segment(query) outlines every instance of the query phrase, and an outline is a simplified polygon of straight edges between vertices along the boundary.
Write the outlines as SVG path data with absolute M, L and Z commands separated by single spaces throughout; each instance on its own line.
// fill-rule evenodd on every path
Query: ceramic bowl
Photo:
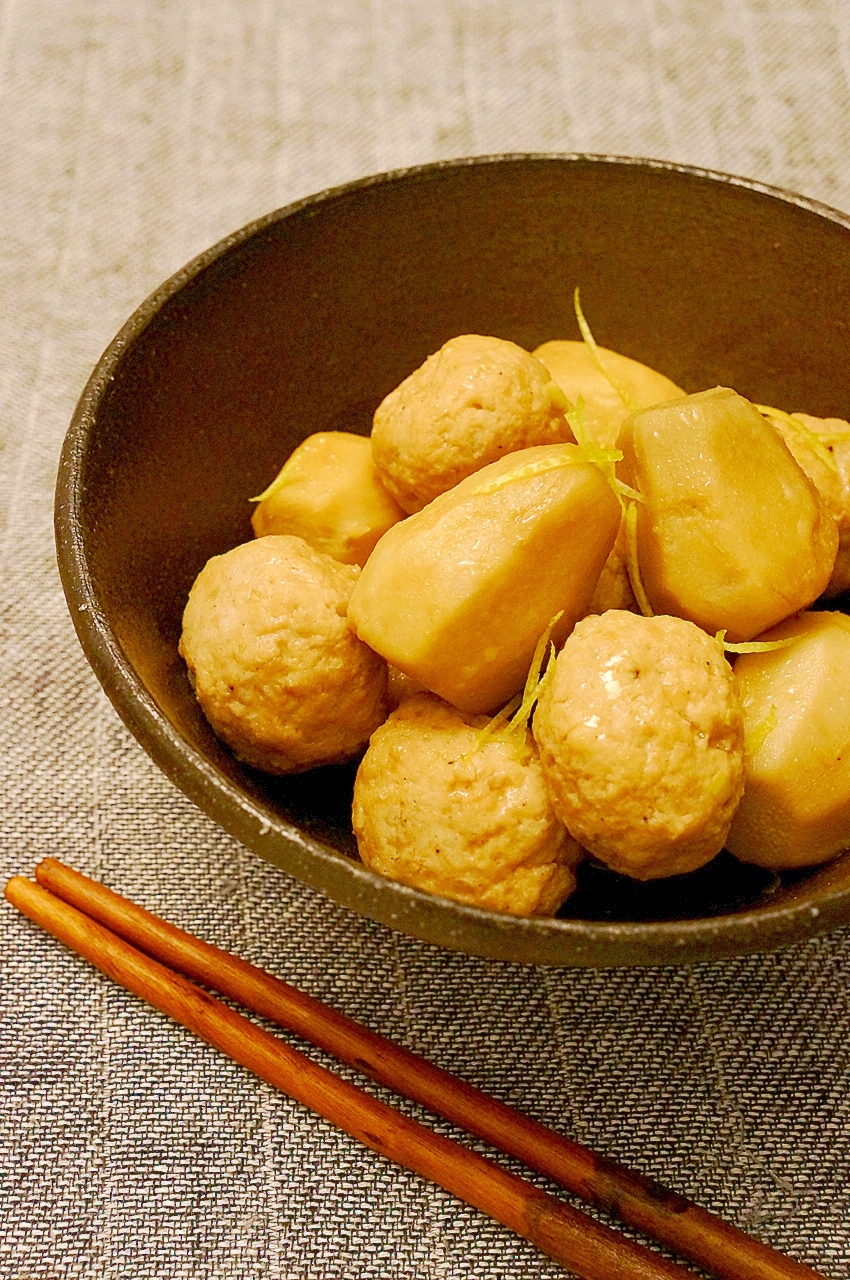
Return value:
M 195 703 L 177 648 L 182 610 L 192 580 L 207 559 L 251 537 L 249 496 L 262 490 L 297 443 L 311 431 L 337 429 L 368 433 L 373 411 L 385 394 L 451 336 L 472 331 L 509 338 L 530 349 L 548 338 L 578 336 L 571 304 L 576 283 L 598 340 L 661 370 L 688 391 L 728 384 L 757 402 L 849 418 L 850 219 L 811 201 L 742 180 L 668 164 L 605 157 L 529 155 L 454 161 L 376 177 L 317 195 L 257 220 L 204 253 L 165 283 L 135 312 L 101 358 L 78 405 L 62 455 L 55 510 L 60 569 L 74 623 L 89 660 L 124 721 L 168 776 L 229 832 L 262 857 L 356 911 L 431 943 L 506 961 L 601 966 L 691 962 L 781 946 L 850 920 L 850 860 L 784 877 L 738 864 L 725 853 L 693 876 L 637 885 L 589 863 L 561 918 L 526 920 L 479 910 L 412 890 L 371 873 L 358 861 L 349 819 L 353 766 L 271 780 L 239 764 L 214 736 Z

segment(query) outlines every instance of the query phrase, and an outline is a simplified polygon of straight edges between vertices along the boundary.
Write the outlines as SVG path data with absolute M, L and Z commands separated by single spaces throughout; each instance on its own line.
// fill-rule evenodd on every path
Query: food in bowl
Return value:
M 523 449 L 477 472 L 392 529 L 379 543 L 353 588 L 348 617 L 354 632 L 388 661 L 462 711 L 477 713 L 497 710 L 523 686 L 540 635 L 557 612 L 554 639 L 560 644 L 588 607 L 592 592 L 616 539 L 621 519 L 619 502 L 599 467 L 586 459 L 576 444 L 562 444 Z
M 312 548 L 302 537 L 269 534 L 209 560 L 194 583 L 184 613 L 180 652 L 186 663 L 198 702 L 216 732 L 243 761 L 269 773 L 286 774 L 345 760 L 360 752 L 386 715 L 387 666 L 383 659 L 357 638 L 347 624 L 346 612 L 358 570 Z
M 640 880 L 688 873 L 705 864 L 722 849 L 743 789 L 743 720 L 730 669 L 716 640 L 685 620 L 671 616 L 645 617 L 616 609 L 580 620 L 553 663 L 553 676 L 541 693 L 533 725 L 555 811 L 581 845 L 610 868 Z
M 374 870 L 427 891 L 489 909 L 519 915 L 553 915 L 576 887 L 574 869 L 584 852 L 555 815 L 533 739 L 525 729 L 520 735 L 490 734 L 483 742 L 480 737 L 488 718 L 464 714 L 431 693 L 417 693 L 405 701 L 374 734 L 358 770 L 353 796 L 353 824 L 362 860 Z
M 842 852 L 850 840 L 850 696 L 846 676 L 850 668 L 850 619 L 844 613 L 806 612 L 781 624 L 766 635 L 766 640 L 794 642 L 785 647 L 739 656 L 733 678 L 742 705 L 747 742 L 744 797 L 734 817 L 727 846 L 740 860 L 781 869 L 819 864 Z
M 629 418 L 620 435 L 624 477 L 641 492 L 636 528 L 641 579 L 653 611 L 687 618 L 712 634 L 722 629 L 732 641 L 746 641 L 813 602 L 828 587 L 838 548 L 838 530 L 830 509 L 770 423 L 745 398 L 726 388 L 718 388 L 639 411 Z
M 313 433 L 295 449 L 270 485 L 256 500 L 258 504 L 252 516 L 252 527 L 257 537 L 274 534 L 302 536 L 313 548 L 345 564 L 364 565 L 382 536 L 406 514 L 382 483 L 375 465 L 369 438 L 342 431 Z
M 815 485 L 835 522 L 838 534 L 838 547 L 831 575 L 823 594 L 829 599 L 850 590 L 850 424 L 840 419 L 825 419 L 802 413 L 788 414 L 766 406 L 763 411 L 780 434 L 800 467 Z
M 358 754 L 373 731 L 355 786 L 354 827 L 366 865 L 430 892 L 513 914 L 553 913 L 573 888 L 578 846 L 637 880 L 680 874 L 702 866 L 722 848 L 744 789 L 743 716 L 717 629 L 743 642 L 808 606 L 830 585 L 839 543 L 838 517 L 766 416 L 735 392 L 723 388 L 636 407 L 635 390 L 649 400 L 680 389 L 659 374 L 618 357 L 619 381 L 590 339 L 591 365 L 571 357 L 573 405 L 542 364 L 512 344 L 466 334 L 452 341 L 381 403 L 375 425 L 396 419 L 399 440 L 423 441 L 416 462 L 391 470 L 400 454 L 377 447 L 373 458 L 380 481 L 410 515 L 389 525 L 335 607 L 338 620 L 383 669 L 365 715 L 348 715 L 342 695 L 355 681 L 333 660 L 291 699 L 286 668 L 269 698 L 256 648 L 244 665 L 252 697 L 260 687 L 265 717 L 277 698 L 300 709 L 281 713 L 285 748 L 254 752 L 214 708 L 210 721 L 243 760 L 281 773 Z M 325 555 L 308 546 L 317 526 L 315 504 L 306 516 L 287 510 L 290 550 L 286 606 L 254 627 L 259 641 L 273 633 L 286 653 L 289 630 L 305 635 L 298 585 L 302 561 Z M 300 733 L 310 743 L 309 699 L 323 705 L 330 670 L 342 700 L 335 711 L 352 735 L 333 753 L 296 748 Z M 496 381 L 512 430 L 506 435 L 480 430 L 482 351 L 488 355 L 484 388 Z M 386 724 L 386 663 L 415 684 Z M 450 422 L 451 465 L 425 472 L 444 422 Z M 624 577 L 639 606 L 648 618 L 606 606 Z M 535 813 L 538 829 L 526 847 L 520 814 Z M 203 633 L 197 586 L 190 602 L 190 626 Z M 730 467 L 725 452 L 738 457 L 741 436 L 752 468 Z M 755 651 L 795 644 L 795 636 L 755 641 Z M 224 704 L 247 704 L 238 682 L 227 684 Z M 548 644 L 564 648 L 541 677 L 539 665 Z M 541 748 L 539 761 L 525 728 L 539 695 L 533 733 Z M 543 430 L 561 433 L 557 442 L 527 444 Z M 525 402 L 531 423 L 526 433 L 513 422 Z M 197 660 L 193 675 L 202 707 L 214 705 L 199 683 Z M 626 410 L 618 417 L 609 404 L 612 386 Z M 849 817 L 833 853 L 850 843 Z M 192 643 L 185 633 L 180 647 L 191 663 Z
M 515 343 L 493 337 L 469 334 L 449 340 L 383 400 L 375 412 L 371 438 L 375 464 L 387 488 L 408 513 L 416 512 L 474 472 L 505 455 L 531 446 L 573 441 L 572 433 L 564 415 L 564 398 L 544 365 Z
M 553 380 L 572 405 L 583 400 L 588 424 L 594 439 L 602 446 L 614 447 L 624 421 L 635 408 L 649 406 L 684 396 L 685 392 L 670 379 L 638 361 L 606 348 L 593 347 L 587 341 L 561 340 L 548 341 L 536 348 L 533 354 L 548 370 Z

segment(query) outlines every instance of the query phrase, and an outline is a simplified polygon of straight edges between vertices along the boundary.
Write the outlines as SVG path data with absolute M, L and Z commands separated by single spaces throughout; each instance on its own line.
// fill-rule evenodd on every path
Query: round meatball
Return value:
M 614 610 L 579 622 L 558 657 L 552 682 L 543 689 L 533 724 L 554 809 L 579 843 L 614 870 L 642 880 L 690 872 L 710 860 L 722 847 L 743 789 L 743 736 L 741 708 L 731 683 L 731 670 L 716 642 L 692 623 L 668 615 L 649 618 Z
M 373 459 L 384 484 L 405 511 L 412 514 L 468 476 L 507 453 L 537 445 L 573 441 L 573 436 L 564 416 L 564 399 L 543 365 L 515 343 L 492 337 L 464 335 L 451 339 L 386 397 L 375 413 L 372 437 Z
M 285 774 L 346 760 L 359 752 L 386 713 L 387 664 L 349 630 L 346 616 L 348 599 L 359 571 L 313 549 L 299 536 L 266 536 L 210 559 L 195 581 L 184 613 L 180 652 L 187 664 L 199 703 L 213 728 L 242 761 L 270 773 Z
M 516 915 L 552 915 L 575 887 L 574 867 L 582 852 L 553 814 L 531 736 L 519 742 L 496 733 L 480 744 L 477 731 L 488 723 L 486 717 L 463 715 L 435 696 L 424 692 L 406 700 L 374 734 L 359 769 L 354 790 L 353 825 L 364 864 L 408 885 L 463 902 Z

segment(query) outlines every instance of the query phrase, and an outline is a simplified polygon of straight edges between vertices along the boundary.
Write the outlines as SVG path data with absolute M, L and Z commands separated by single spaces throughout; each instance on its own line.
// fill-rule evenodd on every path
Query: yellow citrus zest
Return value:
M 465 760 L 478 750 L 503 729 L 522 702 L 522 694 L 517 694 L 489 720 L 485 726 L 476 732 L 476 738 L 474 744 L 461 758 Z
M 504 738 L 516 740 L 518 745 L 524 745 L 529 718 L 543 690 L 553 678 L 555 647 L 550 638 L 552 630 L 563 615 L 563 611 L 559 611 L 551 620 L 537 642 L 531 662 L 523 693 L 516 696 L 491 719 L 478 733 L 475 750 L 499 733 Z
M 654 616 L 654 612 L 647 597 L 640 573 L 637 540 L 637 509 L 633 501 L 626 501 L 624 514 L 626 529 L 626 566 L 633 593 L 643 616 L 648 617 Z
M 585 460 L 581 450 L 576 446 L 569 445 L 564 447 L 570 450 L 569 454 L 565 453 L 555 457 L 538 458 L 520 465 L 482 483 L 473 490 L 473 496 L 488 495 L 516 481 L 566 467 Z
M 284 465 L 270 484 L 262 493 L 249 499 L 250 502 L 257 503 L 265 500 L 271 496 L 286 484 L 289 480 L 289 475 L 285 474 L 286 468 L 286 463 Z
M 764 653 L 787 648 L 793 645 L 799 637 L 793 636 L 773 641 L 755 641 L 735 643 L 725 641 L 726 629 L 716 632 L 715 640 L 724 651 L 736 654 L 755 653 Z
M 615 448 L 603 448 L 594 439 L 587 417 L 583 398 L 579 397 L 574 409 L 565 415 L 577 441 L 577 445 L 584 459 L 600 469 L 623 507 L 624 500 L 643 501 L 642 495 L 616 477 L 616 463 L 623 459 L 622 451 Z
M 771 705 L 770 711 L 762 721 L 745 734 L 744 752 L 746 756 L 751 757 L 757 754 L 776 725 L 778 720 L 777 706 Z
M 579 286 L 575 287 L 574 294 L 574 308 L 581 335 L 590 352 L 596 366 L 622 401 L 625 407 L 631 412 L 638 412 L 642 407 L 612 373 L 607 366 L 600 351 L 581 307 Z
M 552 665 L 551 658 L 554 653 L 554 644 L 550 642 L 551 631 L 563 615 L 563 611 L 559 611 L 550 621 L 547 627 L 539 639 L 532 658 L 521 702 L 508 727 L 508 732 L 524 736 L 530 715 L 540 695 L 547 673 Z M 550 656 L 546 662 L 546 672 L 542 672 L 548 647 Z

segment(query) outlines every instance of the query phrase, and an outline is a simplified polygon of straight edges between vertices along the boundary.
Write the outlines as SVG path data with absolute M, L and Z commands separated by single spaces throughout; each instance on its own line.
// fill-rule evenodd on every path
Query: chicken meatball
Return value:
M 383 483 L 405 511 L 413 513 L 485 465 L 508 453 L 536 445 L 573 441 L 573 436 L 564 416 L 565 399 L 542 364 L 515 343 L 492 337 L 465 334 L 450 340 L 385 398 L 375 413 L 372 437 L 373 457 Z
M 743 734 L 741 709 L 731 682 L 731 671 L 716 642 L 692 623 L 668 615 L 648 618 L 616 610 L 581 620 L 558 656 L 552 681 L 543 689 L 533 724 L 554 809 L 578 842 L 614 870 L 643 880 L 689 872 L 709 861 L 722 847 L 743 788 Z
M 315 550 L 299 537 L 281 535 L 262 537 L 209 560 L 195 581 L 184 613 L 180 652 L 186 661 L 199 703 L 215 731 L 245 763 L 274 774 L 292 773 L 350 758 L 360 750 L 386 714 L 387 664 L 352 633 L 347 624 L 347 602 L 359 571 Z
M 488 723 L 486 717 L 463 715 L 433 694 L 423 693 L 406 700 L 374 734 L 359 769 L 354 790 L 353 824 L 362 860 L 368 867 L 405 884 L 466 903 L 518 915 L 552 915 L 575 887 L 574 867 L 582 852 L 552 812 L 534 744 L 529 734 L 521 742 L 497 733 L 480 743 L 477 731 Z

